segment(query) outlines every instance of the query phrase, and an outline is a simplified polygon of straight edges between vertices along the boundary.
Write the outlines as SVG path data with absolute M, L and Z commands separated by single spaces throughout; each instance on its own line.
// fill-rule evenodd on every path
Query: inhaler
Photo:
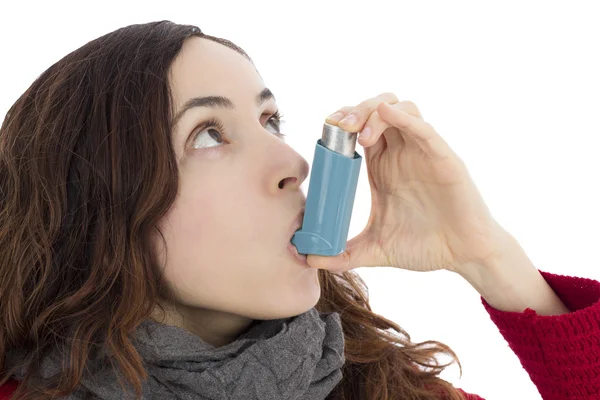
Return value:
M 358 132 L 346 132 L 337 126 L 325 123 L 323 127 L 322 137 L 317 141 L 314 156 L 310 177 L 305 211 L 302 226 L 294 235 L 291 241 L 300 254 L 312 254 L 326 256 L 336 256 L 345 250 L 350 222 L 362 158 L 355 150 Z

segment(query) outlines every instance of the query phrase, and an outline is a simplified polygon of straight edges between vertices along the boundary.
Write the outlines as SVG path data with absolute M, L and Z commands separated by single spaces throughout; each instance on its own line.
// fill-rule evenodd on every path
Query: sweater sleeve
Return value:
M 571 312 L 563 315 L 549 316 L 541 316 L 528 307 L 522 313 L 501 311 L 492 307 L 481 297 L 482 303 L 509 346 L 517 356 L 544 400 L 587 400 L 600 399 L 600 282 L 590 279 L 561 275 L 540 271 L 546 281 Z M 469 394 L 466 399 L 480 399 Z

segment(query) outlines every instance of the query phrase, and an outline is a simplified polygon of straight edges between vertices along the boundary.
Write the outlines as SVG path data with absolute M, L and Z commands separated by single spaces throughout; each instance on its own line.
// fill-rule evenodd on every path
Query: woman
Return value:
M 593 381 L 585 368 L 591 354 L 599 354 L 600 284 L 595 281 L 540 272 L 532 265 L 514 238 L 493 220 L 463 164 L 413 105 L 387 93 L 336 113 L 327 121 L 361 134 L 372 193 L 372 213 L 365 231 L 348 242 L 346 251 L 337 257 L 298 257 L 287 249 L 305 201 L 299 186 L 308 177 L 309 165 L 283 140 L 276 103 L 247 54 L 231 42 L 203 34 L 198 28 L 162 21 L 122 28 L 99 38 L 74 51 L 45 71 L 9 110 L 0 133 L 0 258 L 0 352 L 3 360 L 0 384 L 7 397 L 38 399 L 61 395 L 68 398 L 353 399 L 477 399 L 438 377 L 443 368 L 435 357 L 448 354 L 458 363 L 455 352 L 440 342 L 414 343 L 398 325 L 371 311 L 363 284 L 352 268 L 381 265 L 424 271 L 444 268 L 462 275 L 481 293 L 483 304 L 545 398 L 593 399 L 600 394 L 597 362 Z

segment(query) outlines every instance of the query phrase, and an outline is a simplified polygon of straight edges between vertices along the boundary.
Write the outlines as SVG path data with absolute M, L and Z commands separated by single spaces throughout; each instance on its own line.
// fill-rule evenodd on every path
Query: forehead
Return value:
M 241 101 L 251 101 L 254 106 L 254 97 L 265 87 L 262 79 L 251 62 L 238 52 L 228 47 L 210 40 L 197 37 L 192 37 L 185 40 L 180 53 L 171 66 L 171 84 L 177 110 L 190 98 L 198 96 L 221 95 L 231 98 L 234 103 Z

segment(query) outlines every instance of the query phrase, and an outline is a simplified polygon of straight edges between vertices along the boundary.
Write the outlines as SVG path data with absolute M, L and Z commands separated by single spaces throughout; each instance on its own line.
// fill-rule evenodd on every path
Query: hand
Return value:
M 463 162 L 429 123 L 425 122 L 416 106 L 410 101 L 399 101 L 394 94 L 385 93 L 361 103 L 355 107 L 342 107 L 337 117 L 348 117 L 344 120 L 330 116 L 326 121 L 347 131 L 360 132 L 358 143 L 364 147 L 366 165 L 371 192 L 371 213 L 365 229 L 347 242 L 346 250 L 336 257 L 308 255 L 307 262 L 313 267 L 338 273 L 362 266 L 388 266 L 417 271 L 429 271 L 441 269 L 459 272 L 461 267 L 467 265 L 485 264 L 499 255 L 500 245 L 507 234 L 492 217 Z M 350 114 L 356 115 L 356 120 L 348 118 Z

